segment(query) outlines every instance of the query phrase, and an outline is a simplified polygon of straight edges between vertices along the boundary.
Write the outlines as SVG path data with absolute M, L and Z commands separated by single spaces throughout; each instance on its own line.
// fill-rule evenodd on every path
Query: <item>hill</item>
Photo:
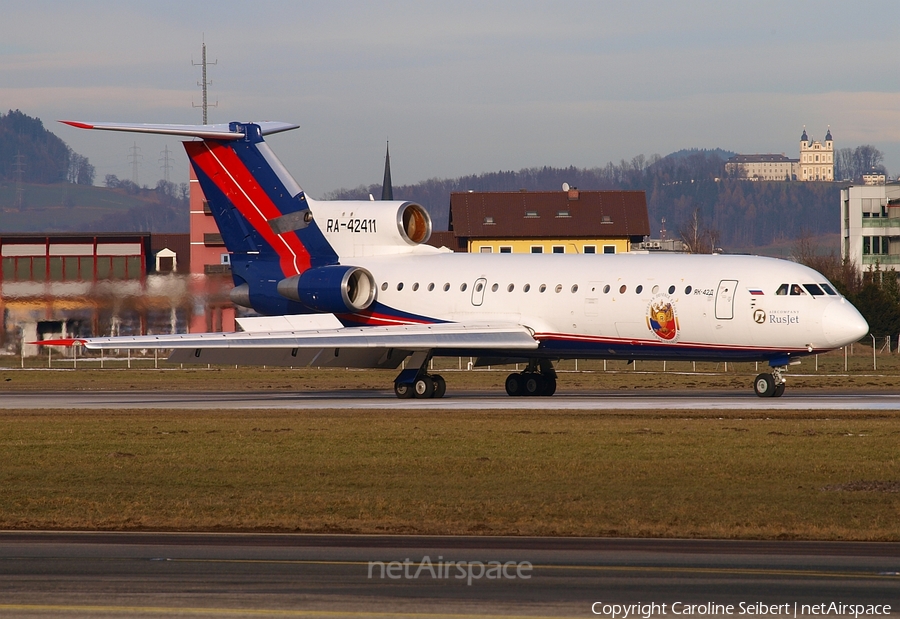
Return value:
M 115 189 L 68 183 L 21 185 L 21 207 L 17 202 L 17 186 L 7 182 L 0 185 L 0 233 L 53 232 L 89 233 L 94 232 L 187 232 L 189 228 L 187 198 L 170 182 L 167 187 L 162 181 L 156 189 L 120 188 Z
M 754 182 L 724 177 L 724 163 L 732 153 L 721 149 L 707 150 L 680 150 L 665 157 L 657 155 L 646 158 L 642 155 L 600 168 L 531 168 L 466 176 L 453 179 L 431 179 L 412 185 L 394 187 L 394 198 L 419 202 L 428 208 L 434 220 L 436 229 L 448 229 L 449 193 L 456 191 L 540 191 L 559 190 L 564 182 L 584 190 L 641 190 L 646 191 L 652 234 L 655 238 L 663 226 L 664 218 L 668 237 L 679 236 L 696 214 L 704 228 L 712 231 L 718 240 L 717 245 L 728 251 L 752 251 L 758 247 L 776 245 L 802 237 L 832 238 L 839 233 L 839 184 L 802 182 Z M 380 184 L 350 190 L 342 189 L 328 194 L 327 199 L 367 199 L 369 194 L 381 195 Z

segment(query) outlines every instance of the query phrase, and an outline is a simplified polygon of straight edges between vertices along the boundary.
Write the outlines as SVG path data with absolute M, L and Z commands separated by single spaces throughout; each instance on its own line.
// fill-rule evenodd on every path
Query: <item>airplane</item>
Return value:
M 784 394 L 787 368 L 804 356 L 829 351 L 859 340 L 868 333 L 868 323 L 823 275 L 803 265 L 761 256 L 624 253 L 618 254 L 502 254 L 460 253 L 427 245 L 433 223 L 425 207 L 410 201 L 319 201 L 308 197 L 266 143 L 263 137 L 299 127 L 281 122 L 235 122 L 219 125 L 157 125 L 60 121 L 84 129 L 154 133 L 187 137 L 184 147 L 229 253 L 234 284 L 230 300 L 261 315 L 237 319 L 242 332 L 83 338 L 76 341 L 89 349 L 145 348 L 172 349 L 170 361 L 219 364 L 379 368 L 400 369 L 392 385 L 397 398 L 444 397 L 447 382 L 428 370 L 432 357 L 476 357 L 476 365 L 525 363 L 525 371 L 511 373 L 504 383 L 509 396 L 551 396 L 557 389 L 554 363 L 562 359 L 596 359 L 767 362 L 771 370 L 757 375 L 752 386 L 759 397 L 777 397 Z

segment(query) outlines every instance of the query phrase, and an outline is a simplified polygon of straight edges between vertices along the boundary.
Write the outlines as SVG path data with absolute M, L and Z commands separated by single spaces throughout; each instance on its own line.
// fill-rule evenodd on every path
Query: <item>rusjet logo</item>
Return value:
M 661 294 L 652 298 L 648 306 L 648 310 L 646 318 L 648 327 L 661 341 L 669 342 L 673 342 L 677 341 L 679 330 L 679 326 L 674 305 L 671 298 L 666 294 Z
M 775 311 L 769 311 L 769 324 L 789 325 L 799 324 L 800 320 L 799 310 L 777 310 Z

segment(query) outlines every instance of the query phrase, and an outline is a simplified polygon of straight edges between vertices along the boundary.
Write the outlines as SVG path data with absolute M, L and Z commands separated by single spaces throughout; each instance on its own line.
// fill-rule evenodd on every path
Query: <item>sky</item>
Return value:
M 382 182 L 385 145 L 389 141 L 394 186 L 430 179 L 540 166 L 588 168 L 688 148 L 721 148 L 741 153 L 782 153 L 797 159 L 802 130 L 821 141 L 830 125 L 836 149 L 871 144 L 883 152 L 888 173 L 900 174 L 900 60 L 897 31 L 900 4 L 893 0 L 854 3 L 804 0 L 742 3 L 703 1 L 412 1 L 154 1 L 100 0 L 69 3 L 34 0 L 5 6 L 0 27 L 0 110 L 18 109 L 36 118 L 95 166 L 99 185 L 109 173 L 126 180 L 132 178 L 131 148 L 139 148 L 138 183 L 153 186 L 163 177 L 163 149 L 170 150 L 172 182 L 186 182 L 188 163 L 177 138 L 79 130 L 54 122 L 60 120 L 201 124 L 201 44 L 208 49 L 209 122 L 276 120 L 298 124 L 301 128 L 266 139 L 309 196 Z

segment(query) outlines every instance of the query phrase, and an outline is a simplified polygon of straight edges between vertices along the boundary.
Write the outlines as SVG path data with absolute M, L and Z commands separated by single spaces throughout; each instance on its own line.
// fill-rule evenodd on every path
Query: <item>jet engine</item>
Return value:
M 376 285 L 373 277 L 369 271 L 360 267 L 335 265 L 308 269 L 300 274 L 281 280 L 277 285 L 277 292 L 285 298 L 298 302 L 316 311 L 326 313 L 341 313 L 364 310 L 375 300 Z
M 432 220 L 424 207 L 414 202 L 386 201 L 308 201 L 317 225 L 333 248 L 342 259 L 355 256 L 367 256 L 408 252 L 417 246 L 426 243 L 432 233 Z

